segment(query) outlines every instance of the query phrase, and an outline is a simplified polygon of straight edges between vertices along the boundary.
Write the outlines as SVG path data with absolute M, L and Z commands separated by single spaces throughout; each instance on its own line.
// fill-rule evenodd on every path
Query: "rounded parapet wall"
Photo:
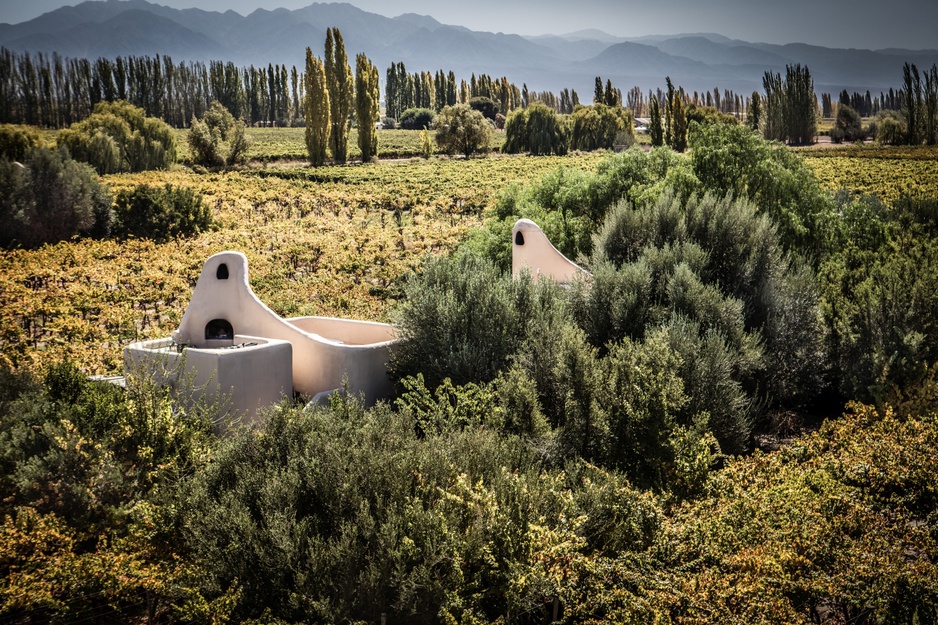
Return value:
M 561 284 L 569 284 L 576 280 L 591 277 L 588 272 L 567 258 L 556 249 L 536 223 L 528 219 L 519 219 L 514 225 L 512 233 L 512 276 L 519 277 L 523 271 L 528 271 L 535 282 L 542 278 L 549 278 Z

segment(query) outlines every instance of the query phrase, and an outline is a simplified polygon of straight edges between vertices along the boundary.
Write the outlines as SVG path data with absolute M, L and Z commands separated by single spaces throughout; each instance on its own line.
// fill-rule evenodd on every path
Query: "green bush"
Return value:
M 490 98 L 483 96 L 471 97 L 467 105 L 473 110 L 478 112 L 487 119 L 494 122 L 500 110 L 497 102 Z
M 30 151 L 39 147 L 41 142 L 39 132 L 34 128 L 27 126 L 20 126 L 8 124 L 0 124 L 0 158 L 21 162 L 26 159 Z
M 708 126 L 697 126 L 690 139 L 692 150 L 691 160 L 694 173 L 704 189 L 721 195 L 729 193 L 738 198 L 747 198 L 762 212 L 769 216 L 777 225 L 782 245 L 787 249 L 795 251 L 814 262 L 818 262 L 827 248 L 826 234 L 830 231 L 833 208 L 831 198 L 821 187 L 813 173 L 799 156 L 780 143 L 765 141 L 753 131 L 743 126 L 716 124 Z
M 849 106 L 844 104 L 839 104 L 835 124 L 830 133 L 831 139 L 833 143 L 841 143 L 845 141 L 851 142 L 864 140 L 867 136 L 865 131 L 862 126 L 862 120 L 858 112 Z
M 907 133 L 907 123 L 905 117 L 897 111 L 885 110 L 878 113 L 874 121 L 875 129 L 875 137 L 878 143 L 885 145 L 901 145 L 905 144 Z
M 611 149 L 619 142 L 628 140 L 622 137 L 634 137 L 633 121 L 629 110 L 619 107 L 606 106 L 600 103 L 592 106 L 581 106 L 576 108 L 571 117 L 572 127 L 570 148 L 576 150 L 592 151 L 599 149 Z
M 548 561 L 578 557 L 586 541 L 612 554 L 650 545 L 661 518 L 653 500 L 632 490 L 623 479 L 586 465 L 570 462 L 567 472 L 542 470 L 536 452 L 518 439 L 478 425 L 435 432 L 417 431 L 409 411 L 393 412 L 385 405 L 367 411 L 351 398 L 337 396 L 329 408 L 314 411 L 282 410 L 271 415 L 263 426 L 237 434 L 223 446 L 212 463 L 183 486 L 183 539 L 204 567 L 206 590 L 240 589 L 235 617 L 321 622 L 376 620 L 385 612 L 389 620 L 407 623 L 490 622 L 523 614 L 543 620 L 550 602 L 561 590 L 549 575 Z M 463 397 L 463 389 L 451 387 L 440 399 Z
M 563 119 L 558 116 L 554 110 L 539 102 L 536 102 L 523 109 L 517 109 L 511 113 L 505 122 L 506 139 L 502 150 L 507 153 L 529 152 L 532 156 L 555 154 L 560 155 L 566 154 L 569 146 L 569 128 Z
M 190 188 L 176 187 L 168 184 L 161 188 L 142 185 L 120 192 L 115 200 L 114 211 L 115 216 L 114 235 L 120 237 L 132 236 L 160 241 L 165 241 L 179 237 L 194 236 L 213 227 L 213 220 L 211 210 L 202 200 L 202 196 Z
M 245 162 L 249 141 L 245 133 L 245 125 L 243 121 L 235 119 L 227 109 L 217 101 L 213 101 L 202 120 L 193 117 L 187 139 L 192 156 L 193 163 L 208 167 L 229 166 Z
M 69 239 L 75 236 L 107 236 L 111 223 L 111 196 L 91 167 L 68 158 L 65 152 L 38 148 L 28 152 L 23 164 L 0 158 L 0 247 L 33 247 Z
M 29 506 L 43 514 L 57 514 L 84 537 L 94 540 L 106 530 L 124 532 L 130 523 L 130 507 L 160 485 L 171 485 L 199 463 L 212 439 L 210 414 L 189 415 L 172 406 L 167 392 L 144 382 L 130 384 L 126 390 L 104 382 L 93 382 L 69 363 L 58 363 L 45 370 L 40 390 L 33 384 L 21 384 L 24 390 L 0 405 L 0 516 L 11 515 L 16 507 Z
M 671 346 L 684 358 L 682 377 L 692 400 L 685 422 L 698 413 L 707 412 L 721 445 L 728 451 L 739 451 L 744 445 L 759 402 L 767 400 L 769 406 L 796 407 L 810 403 L 825 386 L 827 366 L 824 329 L 815 279 L 809 268 L 798 265 L 783 252 L 773 223 L 748 201 L 708 195 L 683 201 L 666 192 L 655 205 L 633 208 L 624 202 L 611 211 L 596 240 L 593 280 L 572 290 L 573 316 L 586 331 L 591 343 L 600 348 L 625 337 L 640 341 L 663 324 L 671 329 Z
M 423 108 L 411 108 L 402 112 L 398 121 L 398 125 L 403 129 L 410 130 L 423 130 L 432 128 L 436 118 L 436 114 L 434 110 Z
M 826 320 L 831 329 L 832 350 L 839 390 L 848 398 L 881 401 L 892 386 L 904 388 L 921 379 L 928 365 L 938 361 L 938 334 L 934 322 L 934 311 L 938 309 L 938 246 L 935 242 L 938 201 L 926 199 L 921 200 L 903 199 L 890 209 L 874 199 L 862 198 L 847 202 L 841 209 L 840 228 L 836 238 L 840 245 L 819 271 Z
M 100 175 L 122 172 L 135 172 L 154 169 L 166 169 L 176 161 L 176 149 L 174 136 L 171 128 L 159 119 L 146 117 L 143 109 L 123 101 L 98 103 L 91 116 L 57 135 L 58 145 L 66 147 L 72 158 L 92 165 Z
M 484 152 L 488 150 L 493 130 L 493 124 L 480 113 L 466 105 L 457 104 L 453 106 L 448 106 L 441 110 L 434 123 L 436 131 L 436 141 L 442 152 L 451 155 L 459 153 L 469 159 L 474 152 Z
M 533 309 L 535 290 L 530 280 L 516 280 L 485 259 L 463 252 L 455 256 L 430 259 L 421 273 L 410 278 L 403 289 L 405 297 L 397 313 L 397 321 L 402 341 L 391 353 L 391 370 L 397 379 L 422 373 L 428 388 L 436 389 L 448 377 L 457 386 L 470 382 L 483 383 L 491 381 L 507 366 L 510 356 L 516 352 L 525 335 L 528 318 Z

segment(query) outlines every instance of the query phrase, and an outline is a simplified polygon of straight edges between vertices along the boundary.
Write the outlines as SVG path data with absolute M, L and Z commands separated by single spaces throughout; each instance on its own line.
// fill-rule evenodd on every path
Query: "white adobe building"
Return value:
M 296 393 L 301 393 L 316 400 L 342 387 L 346 379 L 350 393 L 363 395 L 369 404 L 391 395 L 392 385 L 387 369 L 390 347 L 397 340 L 394 325 L 324 317 L 282 318 L 257 298 L 249 285 L 247 258 L 240 252 L 226 251 L 212 256 L 206 261 L 179 328 L 168 338 L 130 344 L 124 351 L 125 371 L 129 374 L 147 374 L 172 385 L 192 385 L 192 396 L 206 395 L 221 402 L 230 417 L 252 421 L 260 410 Z
M 317 402 L 347 384 L 350 393 L 364 396 L 368 405 L 391 395 L 392 383 L 387 372 L 390 352 L 398 338 L 394 325 L 324 317 L 282 318 L 259 300 L 250 287 L 247 258 L 241 252 L 227 251 L 212 255 L 205 263 L 179 328 L 168 338 L 134 343 L 123 349 L 126 375 L 146 375 L 181 390 L 185 387 L 183 395 L 193 400 L 203 397 L 220 402 L 226 416 L 220 430 L 240 419 L 251 423 L 263 409 L 299 392 Z M 514 225 L 512 237 L 513 254 L 512 273 L 517 277 L 524 270 L 530 271 L 534 280 L 547 277 L 563 284 L 591 275 L 562 255 L 534 222 L 523 218 Z

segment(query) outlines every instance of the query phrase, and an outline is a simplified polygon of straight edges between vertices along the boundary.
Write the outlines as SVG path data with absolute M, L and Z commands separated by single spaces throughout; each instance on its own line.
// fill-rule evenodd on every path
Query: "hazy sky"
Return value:
M 614 35 L 631 37 L 644 35 L 713 32 L 748 41 L 775 43 L 803 42 L 833 47 L 938 49 L 938 0 L 535 0 L 438 0 L 434 2 L 411 0 L 350 0 L 351 4 L 368 11 L 392 17 L 405 13 L 429 15 L 444 23 L 466 26 L 470 29 L 528 35 L 561 34 L 589 28 L 599 29 Z M 223 11 L 229 8 L 246 15 L 258 7 L 296 9 L 312 4 L 311 0 L 156 0 L 157 3 L 179 8 L 195 7 Z M 28 20 L 60 6 L 78 3 L 73 0 L 0 0 L 0 22 L 16 23 Z

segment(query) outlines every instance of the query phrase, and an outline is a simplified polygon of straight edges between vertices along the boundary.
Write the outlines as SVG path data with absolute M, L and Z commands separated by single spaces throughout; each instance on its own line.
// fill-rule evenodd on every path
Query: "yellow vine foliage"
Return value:
M 149 240 L 74 240 L 36 249 L 0 251 L 0 357 L 13 365 L 34 369 L 68 357 L 88 374 L 119 373 L 122 369 L 122 347 L 133 341 L 166 336 L 177 327 L 206 258 L 223 250 L 241 250 L 249 259 L 252 289 L 274 310 L 284 316 L 320 315 L 386 321 L 401 278 L 417 267 L 426 256 L 451 250 L 482 222 L 484 212 L 494 204 L 498 192 L 508 184 L 531 182 L 560 164 L 559 159 L 491 158 L 468 161 L 428 161 L 388 162 L 373 166 L 309 168 L 292 166 L 200 174 L 181 169 L 109 176 L 104 179 L 114 192 L 142 184 L 193 187 L 213 209 L 219 228 L 196 237 L 159 244 Z M 568 156 L 563 165 L 591 170 L 602 155 Z

